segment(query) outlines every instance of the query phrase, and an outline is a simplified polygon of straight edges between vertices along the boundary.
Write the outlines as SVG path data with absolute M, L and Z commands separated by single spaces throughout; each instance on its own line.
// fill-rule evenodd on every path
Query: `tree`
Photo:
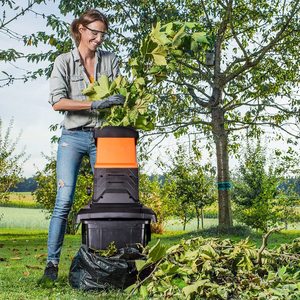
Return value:
M 146 174 L 139 174 L 139 185 L 140 201 L 155 212 L 157 219 L 157 223 L 151 223 L 151 228 L 153 232 L 158 233 L 163 233 L 167 221 L 174 215 L 176 208 L 174 199 L 172 198 L 170 182 L 167 180 L 161 180 L 158 175 L 150 176 Z
M 20 153 L 16 153 L 16 148 L 18 143 L 21 136 L 21 132 L 14 141 L 11 136 L 13 125 L 13 120 L 11 120 L 7 128 L 3 133 L 2 121 L 0 118 L 0 204 L 9 200 L 9 194 L 11 189 L 21 180 L 23 171 L 22 168 L 28 157 L 25 152 L 24 148 Z
M 163 23 L 176 20 L 197 21 L 211 37 L 206 53 L 200 52 L 196 49 L 185 47 L 181 57 L 167 57 L 167 72 L 173 76 L 169 80 L 168 93 L 165 86 L 161 86 L 161 90 L 152 92 L 158 96 L 159 118 L 161 125 L 158 133 L 170 133 L 185 134 L 190 127 L 204 133 L 215 143 L 217 166 L 219 214 L 219 225 L 226 228 L 232 225 L 230 196 L 229 151 L 237 147 L 238 131 L 248 128 L 250 135 L 260 135 L 267 126 L 299 137 L 299 127 L 296 123 L 299 119 L 299 96 L 297 83 L 299 76 L 299 11 L 300 7 L 299 0 L 277 1 L 265 0 L 257 2 L 244 0 L 227 0 L 189 1 L 169 0 L 158 2 L 153 0 L 147 1 L 132 1 L 128 2 L 95 0 L 93 5 L 102 9 L 111 18 L 112 38 L 106 45 L 111 49 L 123 49 L 126 56 L 136 53 L 140 43 L 148 33 L 152 24 Z M 56 54 L 67 50 L 72 45 L 66 37 L 67 27 L 57 16 L 44 16 L 55 33 L 51 35 L 39 33 L 24 37 L 25 43 L 48 43 L 54 48 L 45 55 L 40 54 L 38 59 L 52 59 Z M 62 0 L 59 4 L 60 11 L 64 14 L 71 13 L 77 16 L 91 5 L 90 1 L 71 1 Z M 189 40 L 188 32 L 181 32 L 175 40 Z M 294 132 L 287 126 L 294 122 Z
M 236 216 L 237 220 L 253 228 L 259 229 L 266 233 L 271 228 L 275 226 L 285 224 L 287 221 L 294 222 L 299 218 L 295 207 L 299 200 L 292 191 L 288 188 L 284 191 L 280 186 L 284 179 L 285 170 L 277 163 L 270 164 L 266 158 L 266 151 L 261 145 L 259 140 L 255 146 L 251 146 L 248 141 L 244 157 L 239 168 L 239 174 L 235 183 L 233 198 L 236 205 Z
M 210 164 L 201 165 L 201 155 L 197 148 L 194 146 L 194 155 L 188 155 L 182 145 L 179 145 L 178 149 L 173 156 L 171 160 L 171 164 L 167 171 L 167 179 L 172 183 L 171 188 L 172 186 L 171 192 L 175 201 L 175 215 L 179 217 L 183 225 L 183 230 L 185 230 L 187 222 L 196 216 L 197 218 L 197 228 L 199 231 L 200 223 L 201 218 L 203 229 L 203 208 L 208 205 L 212 204 L 216 199 L 213 176 L 214 171 Z
M 33 193 L 37 202 L 40 204 L 52 214 L 55 205 L 56 195 L 56 161 L 54 157 L 50 157 L 46 156 L 48 162 L 45 167 L 42 171 L 38 171 L 35 175 L 36 180 L 38 184 L 37 189 Z M 67 229 L 67 233 L 72 234 L 76 234 L 76 217 L 79 210 L 91 200 L 90 194 L 92 186 L 92 174 L 89 173 L 90 168 L 88 159 L 85 157 L 82 162 L 77 181 L 73 204 L 68 218 Z
M 34 177 L 31 177 L 27 178 L 22 178 L 18 184 L 12 189 L 11 190 L 11 191 L 16 192 L 32 192 L 36 189 L 37 185 L 36 181 Z

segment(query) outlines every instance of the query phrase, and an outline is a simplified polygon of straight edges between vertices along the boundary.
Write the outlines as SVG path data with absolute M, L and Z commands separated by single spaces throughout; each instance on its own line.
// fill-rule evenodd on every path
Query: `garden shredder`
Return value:
M 77 223 L 82 222 L 82 244 L 93 250 L 101 250 L 106 249 L 113 241 L 117 248 L 128 247 L 138 244 L 146 245 L 151 239 L 151 232 L 150 227 L 151 221 L 156 223 L 156 216 L 154 212 L 140 203 L 139 199 L 138 176 L 138 167 L 136 155 L 136 146 L 138 138 L 138 133 L 134 128 L 126 127 L 109 126 L 102 129 L 95 129 L 94 135 L 97 149 L 94 173 L 94 182 L 92 200 L 87 206 L 80 210 L 77 216 Z

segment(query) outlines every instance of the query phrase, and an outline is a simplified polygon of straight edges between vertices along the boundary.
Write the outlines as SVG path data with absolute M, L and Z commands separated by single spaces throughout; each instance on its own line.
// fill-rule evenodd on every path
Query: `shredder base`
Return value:
M 117 248 L 117 249 L 130 246 L 130 245 L 139 244 L 146 246 L 151 239 L 150 220 L 128 220 L 124 219 L 116 220 L 117 219 L 97 220 L 90 219 L 88 220 L 82 220 L 82 244 L 93 250 L 102 250 L 107 248 L 111 242 L 114 242 Z

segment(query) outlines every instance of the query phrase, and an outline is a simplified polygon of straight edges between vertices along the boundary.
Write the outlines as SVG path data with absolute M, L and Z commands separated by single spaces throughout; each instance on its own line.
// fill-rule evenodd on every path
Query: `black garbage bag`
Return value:
M 135 265 L 134 260 L 139 259 L 145 259 L 145 256 L 143 255 L 135 248 L 128 247 L 119 249 L 116 255 L 109 257 L 103 257 L 98 254 L 91 251 L 85 246 L 81 246 L 75 257 L 74 257 L 70 268 L 69 277 L 69 282 L 72 287 L 77 289 L 86 290 L 84 291 L 93 290 L 122 289 L 124 289 L 133 284 L 137 278 L 137 271 Z

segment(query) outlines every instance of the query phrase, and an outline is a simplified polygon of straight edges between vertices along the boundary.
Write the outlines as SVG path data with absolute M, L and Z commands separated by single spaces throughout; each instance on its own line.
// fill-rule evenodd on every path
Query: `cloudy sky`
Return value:
M 45 161 L 41 154 L 42 152 L 47 155 L 56 150 L 56 145 L 51 145 L 50 140 L 54 133 L 49 131 L 49 125 L 62 122 L 62 115 L 54 111 L 48 102 L 49 87 L 46 78 L 39 78 L 39 79 L 25 83 L 21 81 L 15 81 L 13 85 L 2 87 L 0 89 L 0 115 L 3 125 L 2 132 L 7 128 L 9 121 L 14 118 L 12 134 L 15 138 L 22 130 L 22 135 L 16 150 L 20 152 L 23 147 L 26 147 L 26 153 L 31 156 L 24 166 L 24 174 L 26 177 L 34 174 L 38 168 L 43 168 Z M 32 11 L 15 21 L 11 22 L 8 28 L 20 34 L 26 34 L 38 31 L 47 31 L 46 24 L 41 18 L 36 16 Z M 42 52 L 48 50 L 44 45 L 34 49 L 29 49 L 23 45 L 23 41 L 18 41 L 7 36 L 0 29 L 0 50 L 12 48 L 24 53 L 31 51 Z M 38 65 L 31 65 L 23 61 L 18 61 L 11 64 L 0 63 L 0 79 L 4 77 L 1 71 L 4 71 L 10 74 L 20 75 L 25 73 L 22 69 L 29 70 L 34 70 Z M 47 5 L 38 5 L 33 7 L 34 11 L 48 14 L 52 13 L 57 15 L 58 11 L 56 5 L 53 1 L 48 1 Z M 14 15 L 4 8 L 6 12 L 8 20 Z M 18 0 L 17 3 L 25 6 L 28 1 Z M 72 18 L 68 15 L 65 19 L 68 21 Z M 46 66 L 44 62 L 37 67 Z M 2 19 L 2 11 L 0 15 Z

